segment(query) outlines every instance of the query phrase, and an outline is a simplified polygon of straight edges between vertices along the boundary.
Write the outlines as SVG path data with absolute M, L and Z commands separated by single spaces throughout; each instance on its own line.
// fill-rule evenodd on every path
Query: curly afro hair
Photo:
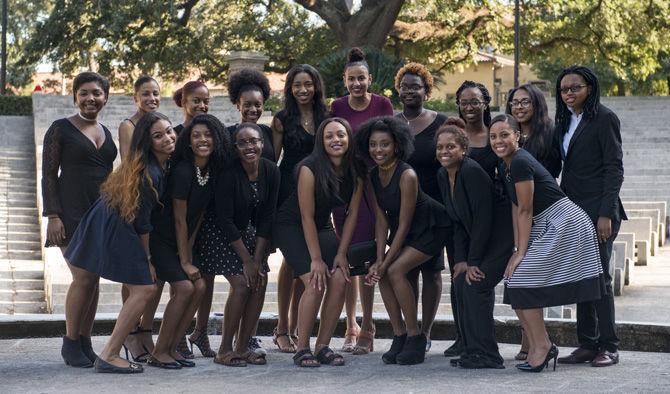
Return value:
M 254 69 L 242 69 L 231 74 L 228 79 L 228 91 L 230 99 L 233 104 L 238 104 L 241 94 L 247 91 L 259 91 L 263 97 L 263 102 L 268 100 L 270 93 L 270 87 L 268 79 L 262 72 Z
M 395 154 L 398 160 L 405 161 L 411 156 L 414 151 L 414 139 L 407 123 L 393 116 L 385 116 L 381 117 L 376 117 L 369 120 L 362 124 L 355 136 L 355 140 L 360 154 L 366 158 L 370 158 L 369 149 L 369 142 L 371 135 L 375 132 L 385 132 L 390 134 L 395 144 Z
M 423 64 L 412 62 L 405 65 L 399 69 L 395 77 L 395 87 L 397 91 L 400 91 L 400 85 L 401 81 L 405 74 L 409 74 L 418 76 L 422 79 L 425 89 L 426 97 L 430 97 L 433 88 L 434 80 L 431 74 L 427 68 Z

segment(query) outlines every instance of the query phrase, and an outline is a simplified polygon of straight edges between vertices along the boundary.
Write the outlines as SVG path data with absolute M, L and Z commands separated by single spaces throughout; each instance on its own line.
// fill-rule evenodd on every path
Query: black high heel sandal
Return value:
M 206 329 L 197 329 L 196 327 L 188 339 L 190 346 L 191 353 L 193 353 L 193 346 L 195 345 L 200 351 L 203 357 L 212 358 L 216 356 L 216 352 L 211 348 Z
M 533 366 L 527 362 L 522 364 L 517 364 L 516 368 L 524 372 L 531 372 L 538 373 L 542 371 L 546 368 L 548 369 L 549 360 L 553 359 L 553 370 L 556 371 L 556 365 L 559 351 L 556 345 L 553 343 L 547 354 L 543 363 L 537 366 Z
M 144 353 L 137 356 L 133 355 L 129 350 L 125 343 L 121 346 L 123 346 L 125 353 L 126 358 L 129 362 L 131 357 L 135 363 L 146 363 L 151 353 L 143 343 L 142 346 Z M 138 326 L 135 330 L 127 335 L 135 335 L 143 333 L 151 333 L 154 331 L 151 329 L 143 329 Z

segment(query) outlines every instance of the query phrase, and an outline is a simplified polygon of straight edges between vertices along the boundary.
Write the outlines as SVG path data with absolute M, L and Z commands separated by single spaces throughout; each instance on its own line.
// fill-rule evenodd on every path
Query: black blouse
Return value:
M 166 186 L 165 175 L 164 171 L 156 160 L 153 154 L 148 167 L 149 175 L 151 179 L 151 186 L 147 180 L 143 180 L 140 190 L 140 204 L 132 226 L 139 235 L 151 233 L 153 229 L 153 218 L 160 212 L 161 202 L 164 198 Z
M 312 152 L 315 140 L 315 136 L 307 132 L 300 123 L 288 118 L 287 111 L 283 110 L 276 114 L 276 116 L 282 124 L 283 130 L 282 142 L 283 146 L 283 156 L 279 166 L 283 176 L 293 176 L 293 171 L 295 166 Z
M 423 130 L 414 136 L 414 152 L 407 161 L 413 168 L 416 171 L 421 189 L 432 198 L 439 202 L 442 202 L 442 197 L 437 182 L 437 171 L 442 167 L 436 158 L 435 133 L 447 119 L 445 115 L 438 113 L 433 122 Z
M 352 197 L 356 180 L 355 180 L 348 175 L 340 179 L 339 188 L 339 193 L 325 196 L 319 191 L 315 189 L 315 209 L 314 218 L 317 230 L 332 229 L 332 223 L 330 218 L 333 208 L 345 205 L 349 203 Z M 280 207 L 277 217 L 277 223 L 284 225 L 302 225 L 297 190 L 295 190 Z M 312 172 L 316 174 L 314 161 L 311 157 L 301 163 L 300 167 L 307 166 Z
M 198 183 L 194 164 L 188 161 L 179 161 L 171 171 L 168 178 L 168 190 L 161 199 L 163 204 L 162 208 L 155 211 L 153 217 L 153 224 L 154 230 L 151 236 L 157 236 L 171 244 L 176 244 L 175 222 L 173 208 L 174 207 L 173 200 L 183 200 L 187 202 L 187 207 L 186 218 L 188 230 L 188 238 L 192 236 L 196 229 L 199 219 L 209 203 L 211 196 L 212 184 L 214 180 L 211 176 L 203 187 Z
M 224 171 L 219 175 L 215 192 L 215 203 L 217 214 L 217 221 L 227 240 L 231 242 L 241 238 L 241 230 L 245 230 L 250 220 L 256 229 L 256 236 L 269 239 L 271 234 L 273 221 L 275 217 L 280 178 L 279 171 L 274 162 L 261 157 L 258 172 L 258 202 L 257 206 L 252 199 L 253 191 L 247 174 L 238 159 L 234 162 L 231 168 Z
M 540 164 L 530 153 L 523 149 L 519 149 L 514 155 L 511 161 L 509 169 L 502 161 L 501 168 L 504 175 L 506 191 L 513 203 L 518 204 L 515 187 L 516 183 L 530 180 L 534 182 L 533 205 L 533 216 L 537 215 L 565 196 L 554 178 L 545 167 Z

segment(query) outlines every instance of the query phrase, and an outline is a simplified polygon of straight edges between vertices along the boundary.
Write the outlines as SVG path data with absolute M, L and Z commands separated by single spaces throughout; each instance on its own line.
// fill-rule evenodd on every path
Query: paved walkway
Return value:
M 323 366 L 312 370 L 298 368 L 291 363 L 291 355 L 278 353 L 268 337 L 262 339 L 269 352 L 267 365 L 242 368 L 226 367 L 212 363 L 210 359 L 196 358 L 196 368 L 169 371 L 146 367 L 144 374 L 129 376 L 96 374 L 91 369 L 83 370 L 66 366 L 60 358 L 60 338 L 0 340 L 0 381 L 3 393 L 33 393 L 93 392 L 102 393 L 242 392 L 268 391 L 273 392 L 378 392 L 382 393 L 425 392 L 563 392 L 568 391 L 591 392 L 666 392 L 670 390 L 670 355 L 661 353 L 621 352 L 621 364 L 607 368 L 593 368 L 587 365 L 570 366 L 558 365 L 556 371 L 545 371 L 539 374 L 521 373 L 514 368 L 513 356 L 518 349 L 518 345 L 500 345 L 507 369 L 501 370 L 467 370 L 451 367 L 442 353 L 451 341 L 436 341 L 424 364 L 412 366 L 384 365 L 379 357 L 391 345 L 389 340 L 376 341 L 377 351 L 367 356 L 345 356 L 347 365 L 340 367 Z M 94 337 L 94 349 L 101 349 L 106 337 Z M 220 343 L 220 337 L 212 336 L 212 342 L 215 347 Z M 560 348 L 561 354 L 568 354 L 572 349 Z M 341 345 L 342 339 L 334 339 L 333 345 Z

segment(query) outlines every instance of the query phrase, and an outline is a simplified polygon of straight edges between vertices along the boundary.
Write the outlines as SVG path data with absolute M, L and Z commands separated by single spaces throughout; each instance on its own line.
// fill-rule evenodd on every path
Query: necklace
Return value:
M 405 116 L 404 112 L 402 112 L 400 113 L 403 118 L 404 118 L 408 125 L 413 121 L 419 118 L 423 115 L 425 110 L 423 108 L 420 113 L 415 117 L 411 119 L 409 119 Z
M 195 165 L 197 181 L 200 186 L 205 186 L 207 183 L 209 179 L 210 173 L 209 175 L 209 170 L 206 172 L 204 176 L 201 175 L 201 171 L 199 167 Z
M 395 166 L 397 162 L 397 159 L 394 159 L 390 164 L 386 165 L 378 165 L 379 168 L 384 171 L 388 171 L 389 170 Z
M 77 112 L 78 117 L 87 122 L 88 122 L 92 123 L 97 121 L 97 119 L 96 118 L 92 119 L 90 119 L 84 116 L 79 112 Z

